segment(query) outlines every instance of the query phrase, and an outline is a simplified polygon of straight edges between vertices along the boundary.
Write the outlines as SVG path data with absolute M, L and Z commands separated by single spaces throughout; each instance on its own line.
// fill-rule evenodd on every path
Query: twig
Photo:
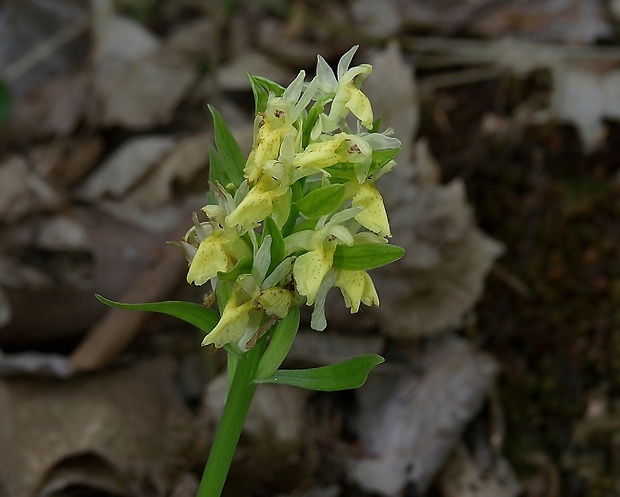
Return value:
M 79 371 L 92 371 L 101 369 L 109 364 L 140 334 L 148 314 L 144 312 L 130 312 L 119 309 L 110 309 L 104 317 L 91 331 L 73 352 L 69 361 L 72 368 Z M 187 264 L 180 251 L 171 248 L 163 251 L 162 257 L 153 267 L 149 268 L 137 279 L 129 290 L 119 299 L 124 302 L 146 302 L 162 300 L 178 285 L 187 269 Z M 182 233 L 186 231 L 185 225 Z
M 90 24 L 88 19 L 81 18 L 52 35 L 33 48 L 18 60 L 8 66 L 1 72 L 1 76 L 4 81 L 9 83 L 14 81 L 29 71 L 34 67 L 46 59 L 59 49 L 84 33 L 88 30 Z

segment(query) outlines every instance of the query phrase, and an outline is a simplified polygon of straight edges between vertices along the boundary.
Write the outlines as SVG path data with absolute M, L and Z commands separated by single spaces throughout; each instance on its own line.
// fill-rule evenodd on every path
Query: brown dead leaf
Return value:
M 503 458 L 496 459 L 490 468 L 481 468 L 462 442 L 455 449 L 446 466 L 442 471 L 438 484 L 443 497 L 517 497 L 522 495 L 522 489 L 509 463 Z
M 128 18 L 115 15 L 109 10 L 113 8 L 110 1 L 98 2 L 97 6 L 102 8 L 94 11 L 95 39 L 94 61 L 96 78 L 95 83 L 97 88 L 104 91 L 108 89 L 108 76 L 114 77 L 115 72 L 124 70 L 144 56 L 154 52 L 161 46 L 160 40 L 151 33 L 140 24 Z
M 243 91 L 251 89 L 248 73 L 265 77 L 280 84 L 287 84 L 296 76 L 291 71 L 278 64 L 271 59 L 259 52 L 248 51 L 244 51 L 232 61 L 220 67 L 217 72 L 218 82 L 222 89 L 230 91 Z
M 360 437 L 367 457 L 350 460 L 348 474 L 362 489 L 386 496 L 399 496 L 410 483 L 418 493 L 423 494 L 436 474 L 444 464 L 466 425 L 477 412 L 497 371 L 497 365 L 489 356 L 475 351 L 463 340 L 451 338 L 437 344 L 427 352 L 422 359 L 410 364 L 422 369 L 422 373 L 378 374 L 371 375 L 366 385 L 358 391 L 360 412 L 358 423 Z
M 384 0 L 380 3 L 373 0 L 355 0 L 350 7 L 357 26 L 360 30 L 371 37 L 386 38 L 393 36 L 401 30 L 402 19 L 396 0 Z
M 579 44 L 590 43 L 612 34 L 612 28 L 607 18 L 605 2 L 601 0 L 549 0 L 545 2 L 528 2 L 514 1 L 498 2 L 494 0 L 472 0 L 465 2 L 456 2 L 452 0 L 442 0 L 431 2 L 424 0 L 415 0 L 400 3 L 404 23 L 410 26 L 447 34 L 457 31 L 465 31 L 485 37 L 515 37 L 543 41 L 550 41 Z
M 172 380 L 174 367 L 170 360 L 157 359 L 116 371 L 63 381 L 18 379 L 0 381 L 0 404 L 3 414 L 0 424 L 0 443 L 5 449 L 0 456 L 0 489 L 6 489 L 5 495 L 28 497 L 42 496 L 77 486 L 88 488 L 93 492 L 113 490 L 121 496 L 133 496 L 139 493 L 161 496 L 168 492 L 177 478 L 193 464 L 193 455 L 198 443 L 194 419 L 176 392 Z
M 30 157 L 38 173 L 52 184 L 61 189 L 67 189 L 73 186 L 87 174 L 96 164 L 102 154 L 104 145 L 101 136 L 96 134 L 88 136 L 79 136 L 55 140 L 32 149 Z
M 266 18 L 256 26 L 258 36 L 257 45 L 263 53 L 268 54 L 277 60 L 285 62 L 296 67 L 310 67 L 316 64 L 316 60 L 317 52 L 328 58 L 330 54 L 337 53 L 339 47 L 333 47 L 327 44 L 325 46 L 317 45 L 317 41 L 310 41 L 298 36 L 291 36 L 288 30 L 288 24 L 281 20 L 273 18 Z M 279 40 L 275 44 L 274 40 Z
M 0 164 L 0 220 L 5 222 L 13 221 L 39 210 L 50 210 L 57 209 L 62 205 L 62 201 L 54 190 L 35 172 L 29 167 L 24 157 L 15 154 L 10 156 Z
M 121 222 L 97 208 L 74 206 L 70 212 L 71 219 L 87 231 L 88 244 L 93 249 L 88 252 L 81 250 L 47 250 L 39 246 L 39 233 L 45 231 L 45 224 L 49 218 L 39 217 L 24 220 L 17 224 L 4 227 L 0 233 L 0 282 L 10 301 L 13 319 L 0 330 L 0 347 L 9 346 L 30 347 L 51 341 L 80 336 L 101 317 L 107 308 L 94 298 L 94 293 L 100 293 L 112 299 L 119 299 L 123 293 L 145 269 L 158 260 L 164 250 L 174 250 L 163 243 L 171 237 L 170 233 L 156 234 L 144 231 L 137 226 Z
M 133 129 L 147 129 L 153 126 L 165 124 L 171 120 L 174 111 L 191 86 L 197 80 L 197 73 L 194 63 L 186 58 L 182 53 L 163 48 L 156 51 L 148 53 L 122 70 L 116 71 L 108 75 L 106 84 L 97 87 L 102 107 L 102 123 L 109 126 L 118 125 Z
M 155 171 L 151 174 L 131 193 L 130 200 L 135 205 L 146 208 L 150 208 L 163 205 L 172 199 L 175 183 L 185 185 L 201 171 L 208 168 L 209 150 L 212 145 L 212 135 L 208 133 L 200 133 L 180 140 L 157 167 Z
M 74 131 L 84 116 L 84 112 L 88 108 L 89 78 L 85 72 L 81 72 L 73 74 L 65 75 L 40 86 L 15 102 L 13 115 L 16 132 L 21 138 L 34 139 L 52 136 L 68 136 Z
M 166 44 L 169 48 L 178 52 L 189 55 L 201 61 L 209 60 L 217 54 L 219 39 L 219 28 L 218 24 L 214 19 L 205 17 L 193 20 L 185 24 L 182 24 L 176 27 L 172 34 L 167 37 Z
M 608 19 L 605 2 L 600 0 L 548 0 L 544 2 L 521 2 L 515 1 L 500 3 L 470 18 L 470 28 L 475 32 L 483 36 L 492 37 L 519 37 L 543 41 L 552 41 L 566 43 L 582 44 L 593 43 L 612 34 L 612 27 Z
M 48 0 L 44 1 L 20 1 L 2 2 L 0 14 L 0 76 L 4 83 L 10 84 L 13 94 L 21 96 L 38 86 L 75 67 L 84 60 L 88 47 L 88 40 L 84 37 L 76 38 L 86 31 L 87 8 L 84 3 L 73 0 Z
M 92 246 L 88 234 L 84 227 L 74 219 L 63 215 L 59 215 L 51 218 L 46 219 L 41 223 L 41 227 L 36 236 L 35 245 L 42 249 L 53 251 L 74 251 L 91 252 Z
M 84 199 L 91 200 L 100 199 L 108 195 L 119 198 L 124 195 L 140 181 L 174 146 L 174 139 L 166 136 L 147 136 L 131 139 L 122 145 L 102 164 L 98 168 L 94 174 L 89 177 L 79 189 L 78 195 Z

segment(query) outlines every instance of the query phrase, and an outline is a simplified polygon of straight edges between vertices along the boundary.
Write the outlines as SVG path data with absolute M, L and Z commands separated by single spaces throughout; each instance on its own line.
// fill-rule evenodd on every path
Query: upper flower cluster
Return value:
M 368 64 L 349 68 L 357 47 L 353 47 L 340 59 L 336 74 L 322 57 L 318 57 L 316 76 L 307 84 L 303 70 L 286 89 L 263 78 L 251 77 L 257 105 L 252 152 L 242 166 L 233 154 L 213 155 L 211 162 L 212 202 L 203 208 L 207 221 L 201 222 L 195 216 L 194 225 L 181 243 L 189 261 L 188 282 L 198 285 L 211 281 L 222 313 L 218 325 L 205 338 L 203 344 L 236 345 L 240 351 L 246 350 L 276 321 L 285 317 L 292 307 L 305 303 L 314 306 L 311 324 L 314 329 L 323 330 L 326 326 L 324 306 L 327 293 L 333 287 L 339 288 L 350 311 L 357 312 L 361 303 L 379 305 L 379 299 L 367 270 L 393 261 L 402 255 L 402 249 L 387 244 L 390 228 L 382 197 L 376 187 L 376 180 L 395 165 L 393 158 L 400 149 L 400 142 L 388 132 L 377 132 L 370 100 L 359 88 L 372 69 Z M 226 168 L 238 168 L 242 174 L 234 175 Z M 220 129 L 221 143 L 227 130 Z M 215 159 L 223 163 L 216 169 Z

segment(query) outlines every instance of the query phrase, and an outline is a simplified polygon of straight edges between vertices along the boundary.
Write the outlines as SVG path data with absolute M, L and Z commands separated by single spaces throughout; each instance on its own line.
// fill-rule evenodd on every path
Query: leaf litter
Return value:
M 95 290 L 114 297 L 131 294 L 137 302 L 150 292 L 199 300 L 203 296 L 182 286 L 183 270 L 160 246 L 203 204 L 212 135 L 204 104 L 211 101 L 229 117 L 245 151 L 251 143 L 247 71 L 286 82 L 300 67 L 310 72 L 317 52 L 332 61 L 361 39 L 367 40 L 358 57 L 375 65 L 365 87 L 383 120 L 404 143 L 397 169 L 383 180 L 396 243 L 408 248 L 406 256 L 394 267 L 374 272 L 382 306 L 359 319 L 342 312 L 326 337 L 301 331 L 290 365 L 318 365 L 355 353 L 386 353 L 389 360 L 356 396 L 325 397 L 262 385 L 235 470 L 239 495 L 254 495 L 259 486 L 270 495 L 369 495 L 405 495 L 407 487 L 451 497 L 477 489 L 477 495 L 515 496 L 521 487 L 510 464 L 524 460 L 497 448 L 489 471 L 467 447 L 468 428 L 478 420 L 503 359 L 477 349 L 475 316 L 488 317 L 487 277 L 496 260 L 524 242 L 519 238 L 501 239 L 497 225 L 478 226 L 479 189 L 468 176 L 497 166 L 480 164 L 482 147 L 514 146 L 534 134 L 539 143 L 529 166 L 557 146 L 560 124 L 574 129 L 579 155 L 599 158 L 613 143 L 617 125 L 618 50 L 597 40 L 613 41 L 613 22 L 601 2 L 569 1 L 545 2 L 388 2 L 381 8 L 362 0 L 343 5 L 326 2 L 275 2 L 269 6 L 239 6 L 230 19 L 217 6 L 187 1 L 147 11 L 151 23 L 126 16 L 121 2 L 97 2 L 91 13 L 92 41 L 84 41 L 83 10 L 70 1 L 8 3 L 0 8 L 1 64 L 13 95 L 8 124 L 0 132 L 0 336 L 1 410 L 33 413 L 15 420 L 24 428 L 10 437 L 5 423 L 2 434 L 15 457 L 0 473 L 0 490 L 10 496 L 62 495 L 79 486 L 116 495 L 136 496 L 136 486 L 147 484 L 156 495 L 192 495 L 196 484 L 195 468 L 207 454 L 209 428 L 222 401 L 222 379 L 210 379 L 205 397 L 184 400 L 201 406 L 197 415 L 188 410 L 171 381 L 173 365 L 194 351 L 201 339 L 174 322 L 134 318 L 120 312 L 111 320 L 91 297 Z M 540 81 L 541 73 L 550 75 L 541 92 L 513 107 L 509 86 Z M 213 377 L 222 363 L 214 356 L 195 372 L 197 383 Z M 486 84 L 504 86 L 503 107 L 481 98 Z M 475 103 L 491 109 L 478 129 L 464 112 Z M 47 28 L 34 22 L 31 10 L 52 13 Z M 273 417 L 272 404 L 288 405 L 284 420 Z M 78 39 L 90 50 L 88 62 L 71 41 Z M 157 348 L 158 339 L 174 336 L 174 347 Z M 468 101 L 458 107 L 455 95 L 469 91 Z M 569 468 L 586 481 L 576 459 Z M 534 497 L 536 485 L 533 479 L 523 487 Z M 39 456 L 12 471 L 29 453 Z M 502 281 L 520 279 L 505 269 Z M 11 13 L 22 20 L 12 25 L 6 22 Z M 122 447 L 122 439 L 137 441 L 131 448 Z M 37 439 L 36 425 L 49 428 Z M 55 36 L 67 21 L 72 29 Z M 467 145 L 458 141 L 479 132 Z M 539 287 L 528 284 L 530 298 Z M 450 155 L 456 145 L 464 155 Z M 50 380 L 50 374 L 72 378 Z

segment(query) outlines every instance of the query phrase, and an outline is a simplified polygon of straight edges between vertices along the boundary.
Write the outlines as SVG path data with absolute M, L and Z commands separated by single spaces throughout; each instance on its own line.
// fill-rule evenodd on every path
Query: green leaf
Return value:
M 300 317 L 300 312 L 298 307 L 294 307 L 285 318 L 275 325 L 269 344 L 258 365 L 255 375 L 256 380 L 264 380 L 272 376 L 282 364 L 290 349 L 299 327 Z
M 271 248 L 271 259 L 269 267 L 265 276 L 269 276 L 277 266 L 281 263 L 285 256 L 285 246 L 282 232 L 278 228 L 275 222 L 271 217 L 267 217 L 264 221 L 263 233 L 263 237 L 271 235 L 272 239 Z
M 246 160 L 236 140 L 228 128 L 219 112 L 213 107 L 209 105 L 209 109 L 212 113 L 214 124 L 215 143 L 222 160 L 223 166 L 228 174 L 229 179 L 237 189 L 244 179 L 243 172 Z
M 242 274 L 250 274 L 252 267 L 253 260 L 251 255 L 248 255 L 239 260 L 235 266 L 227 272 L 221 272 L 221 271 L 217 273 L 218 279 L 222 281 L 232 282 L 236 281 L 238 277 Z
M 217 284 L 215 289 L 217 303 L 220 314 L 223 314 L 226 305 L 232 294 L 232 289 L 231 285 L 224 281 L 220 280 Z
M 248 74 L 255 101 L 255 115 L 266 110 L 269 93 L 273 93 L 276 97 L 280 97 L 284 93 L 285 88 L 278 84 L 266 78 L 249 74 Z
M 330 213 L 340 205 L 345 193 L 346 187 L 341 184 L 332 184 L 320 187 L 310 192 L 296 202 L 296 206 L 306 217 L 316 218 Z
M 302 148 L 304 148 L 309 144 L 311 132 L 319 116 L 323 113 L 325 105 L 323 101 L 317 101 L 312 107 L 309 112 L 307 117 L 304 121 L 302 132 Z
M 8 120 L 10 113 L 12 102 L 11 94 L 9 88 L 2 82 L 0 82 L 0 124 L 1 124 Z
M 399 148 L 391 148 L 393 149 L 373 150 L 372 154 L 371 165 L 369 166 L 368 175 L 369 177 L 383 167 L 398 154 L 402 150 Z M 347 162 L 343 163 L 338 163 L 331 166 L 328 169 L 332 179 L 347 180 L 351 180 L 356 179 L 355 170 L 355 164 Z
M 372 155 L 372 159 L 369 171 L 370 174 L 380 169 L 393 159 L 400 153 L 401 149 L 399 148 L 394 148 L 390 149 L 378 150 L 373 150 Z
M 168 301 L 149 303 L 132 304 L 122 303 L 110 300 L 96 293 L 97 299 L 108 306 L 128 310 L 155 312 L 169 315 L 180 319 L 195 326 L 205 333 L 209 333 L 215 327 L 219 320 L 218 314 L 214 311 L 202 305 L 194 303 L 181 301 Z
M 399 259 L 404 255 L 405 251 L 402 247 L 387 244 L 375 243 L 361 243 L 350 246 L 338 245 L 334 254 L 333 265 L 334 268 L 354 271 L 368 270 L 380 267 L 391 263 Z
M 220 154 L 218 152 L 215 148 L 211 147 L 209 151 L 209 180 L 212 185 L 219 183 L 224 186 L 231 182 L 230 178 Z M 212 202 L 217 203 L 217 201 L 214 197 Z
M 311 390 L 326 391 L 333 391 L 359 388 L 364 384 L 372 368 L 384 362 L 381 356 L 372 354 L 358 356 L 336 364 L 315 368 L 299 370 L 277 370 L 271 377 L 254 381 L 258 383 L 269 383 L 290 385 Z

